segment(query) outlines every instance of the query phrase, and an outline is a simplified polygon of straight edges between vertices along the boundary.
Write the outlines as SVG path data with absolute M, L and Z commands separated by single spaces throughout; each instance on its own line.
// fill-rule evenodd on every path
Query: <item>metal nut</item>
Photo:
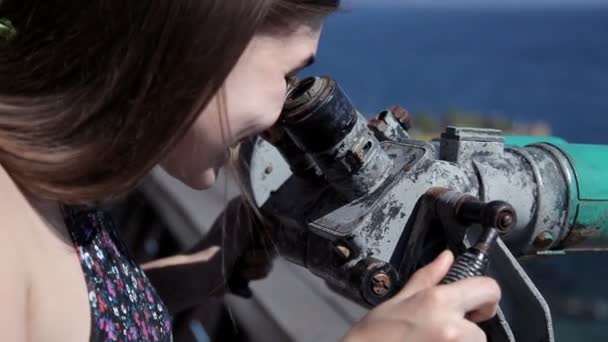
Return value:
M 499 227 L 497 227 L 499 231 L 503 232 L 508 232 L 511 230 L 515 220 L 513 215 L 511 213 L 507 212 L 505 213 L 499 217 L 498 223 Z

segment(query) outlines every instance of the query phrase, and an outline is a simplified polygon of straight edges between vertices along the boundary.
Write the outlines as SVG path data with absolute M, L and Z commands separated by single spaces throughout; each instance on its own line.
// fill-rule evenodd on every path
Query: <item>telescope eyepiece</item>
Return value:
M 296 143 L 308 152 L 320 152 L 332 149 L 350 133 L 358 121 L 358 113 L 355 107 L 333 79 L 326 77 L 311 77 L 300 80 L 294 84 L 288 93 L 282 114 L 282 123 L 289 134 Z

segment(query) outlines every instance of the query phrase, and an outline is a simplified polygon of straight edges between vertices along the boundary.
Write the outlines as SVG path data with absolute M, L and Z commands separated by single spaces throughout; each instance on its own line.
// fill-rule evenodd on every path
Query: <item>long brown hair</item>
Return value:
M 130 190 L 153 168 L 186 131 L 217 91 L 255 33 L 266 30 L 284 30 L 297 23 L 328 14 L 338 6 L 338 0 L 104 0 L 10 0 L 1 2 L 0 17 L 8 17 L 16 29 L 16 36 L 0 44 L 0 163 L 18 184 L 41 196 L 66 202 L 86 202 L 106 199 Z

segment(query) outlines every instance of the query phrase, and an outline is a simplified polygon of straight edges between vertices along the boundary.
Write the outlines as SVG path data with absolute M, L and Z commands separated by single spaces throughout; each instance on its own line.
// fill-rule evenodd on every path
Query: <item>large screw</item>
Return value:
M 499 218 L 498 223 L 499 227 L 495 227 L 500 231 L 504 233 L 508 232 L 511 230 L 515 220 L 513 215 L 511 212 L 507 211 L 506 212 L 502 214 Z
M 412 126 L 412 120 L 411 116 L 407 110 L 402 107 L 398 105 L 394 105 L 389 108 L 389 109 L 393 114 L 393 115 L 401 125 L 402 126 L 404 130 L 408 131 Z
M 506 227 L 510 226 L 513 222 L 513 216 L 509 214 L 507 214 L 501 217 L 501 227 Z
M 383 296 L 387 294 L 390 290 L 392 286 L 392 282 L 390 278 L 387 274 L 383 272 L 379 272 L 372 277 L 371 288 L 374 293 L 379 296 Z

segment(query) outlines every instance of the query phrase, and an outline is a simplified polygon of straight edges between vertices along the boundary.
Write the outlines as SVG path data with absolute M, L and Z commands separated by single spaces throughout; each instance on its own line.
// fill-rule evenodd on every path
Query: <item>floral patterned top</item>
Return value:
M 63 212 L 65 221 L 80 259 L 86 281 L 91 309 L 91 326 L 90 341 L 172 341 L 171 323 L 168 311 L 141 269 L 130 255 L 125 245 L 117 236 L 112 219 L 109 214 L 97 209 L 68 206 L 63 206 Z

